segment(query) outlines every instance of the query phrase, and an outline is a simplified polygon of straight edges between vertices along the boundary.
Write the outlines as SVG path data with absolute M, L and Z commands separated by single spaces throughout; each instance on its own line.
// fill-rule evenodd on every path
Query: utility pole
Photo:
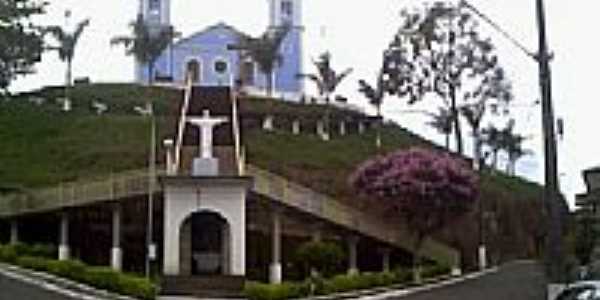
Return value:
M 542 119 L 544 142 L 545 166 L 545 175 L 544 198 L 547 209 L 549 213 L 549 228 L 547 243 L 546 263 L 548 268 L 548 274 L 551 280 L 559 280 L 561 273 L 561 267 L 563 259 L 562 242 L 561 216 L 559 204 L 560 199 L 559 195 L 557 171 L 557 159 L 556 138 L 553 107 L 552 100 L 551 77 L 550 61 L 552 58 L 548 52 L 546 31 L 545 12 L 544 4 L 543 0 L 536 0 L 536 6 L 537 22 L 539 34 L 539 51 L 537 55 L 537 60 L 539 64 L 539 78 L 542 102 Z
M 543 128 L 545 164 L 544 199 L 546 210 L 548 214 L 548 236 L 546 242 L 546 264 L 549 278 L 554 281 L 559 281 L 562 273 L 561 267 L 563 263 L 562 234 L 562 224 L 560 208 L 560 195 L 557 172 L 557 153 L 555 124 L 552 100 L 552 91 L 550 62 L 552 58 L 548 50 L 546 30 L 545 9 L 543 0 L 536 0 L 536 12 L 538 31 L 538 40 L 539 46 L 537 55 L 532 53 L 493 21 L 466 0 L 460 0 L 461 5 L 467 7 L 491 26 L 527 55 L 535 59 L 539 65 L 539 80 L 542 102 L 542 124 Z

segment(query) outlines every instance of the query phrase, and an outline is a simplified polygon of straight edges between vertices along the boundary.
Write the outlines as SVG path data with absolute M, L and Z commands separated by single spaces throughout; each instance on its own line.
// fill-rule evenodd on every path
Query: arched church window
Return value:
M 226 73 L 228 69 L 228 63 L 222 60 L 216 60 L 214 64 L 214 68 L 215 72 L 222 75 L 222 74 Z
M 200 64 L 197 59 L 192 59 L 187 63 L 186 70 L 186 77 L 191 75 L 192 82 L 198 82 L 200 79 Z

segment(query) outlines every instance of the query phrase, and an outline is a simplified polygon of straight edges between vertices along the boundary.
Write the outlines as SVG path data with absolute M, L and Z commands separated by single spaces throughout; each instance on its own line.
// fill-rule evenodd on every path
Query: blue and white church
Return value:
M 242 91 L 251 95 L 265 95 L 267 90 L 268 75 L 261 72 L 256 62 L 239 51 L 227 49 L 229 45 L 238 45 L 241 40 L 250 37 L 247 34 L 225 23 L 218 23 L 177 41 L 164 52 L 157 61 L 152 75 L 156 79 L 161 79 L 174 84 L 185 84 L 186 74 L 191 74 L 194 86 L 231 86 L 237 81 L 241 86 Z M 287 34 L 279 50 L 283 58 L 276 66 L 273 76 L 273 96 L 291 101 L 299 101 L 304 94 L 304 87 L 303 80 L 296 75 L 303 73 L 303 43 L 302 0 L 269 0 L 269 29 L 272 30 L 285 24 L 290 26 L 290 30 Z M 170 5 L 170 0 L 140 0 L 140 11 L 148 26 L 171 26 Z M 147 65 L 136 63 L 135 70 L 136 83 L 147 83 L 149 75 Z

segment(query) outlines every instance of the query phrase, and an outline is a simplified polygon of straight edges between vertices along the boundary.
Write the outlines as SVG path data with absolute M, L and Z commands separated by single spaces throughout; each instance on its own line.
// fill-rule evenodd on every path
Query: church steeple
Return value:
M 300 99 L 300 97 L 304 92 L 304 88 L 303 81 L 297 75 L 303 73 L 303 32 L 304 30 L 302 18 L 302 0 L 268 0 L 270 5 L 270 21 L 269 23 L 271 27 L 279 27 L 285 25 L 292 26 L 289 31 L 280 48 L 280 53 L 283 57 L 282 63 L 275 72 L 275 90 L 282 92 L 290 98 Z
M 284 24 L 288 24 L 294 27 L 302 27 L 302 8 L 301 4 L 302 0 L 268 0 L 270 3 L 270 26 L 281 26 Z
M 148 24 L 153 25 L 170 25 L 170 0 L 140 0 L 140 12 Z

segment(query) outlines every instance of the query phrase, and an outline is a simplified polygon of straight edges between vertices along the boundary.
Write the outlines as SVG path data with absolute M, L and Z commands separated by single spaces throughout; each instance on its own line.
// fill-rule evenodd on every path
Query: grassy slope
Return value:
M 5 104 L 0 106 L 0 185 L 32 188 L 95 175 L 141 167 L 145 161 L 146 149 L 138 145 L 147 145 L 148 135 L 148 121 L 139 117 L 119 116 L 68 115 L 23 105 Z
M 38 107 L 25 102 L 26 95 L 9 102 L 0 102 L 0 185 L 12 185 L 34 187 L 52 184 L 62 180 L 69 180 L 133 168 L 144 167 L 146 160 L 149 126 L 148 120 L 135 114 L 132 107 L 144 105 L 145 99 L 154 101 L 157 113 L 164 115 L 168 110 L 168 102 L 177 96 L 176 92 L 158 88 L 149 89 L 125 84 L 105 84 L 76 87 L 72 93 L 75 111 L 67 114 L 60 112 L 56 103 L 50 103 Z M 267 133 L 256 130 L 247 130 L 244 138 L 247 148 L 249 161 L 260 166 L 291 177 L 331 194 L 343 193 L 347 176 L 357 164 L 376 153 L 374 146 L 374 133 L 336 137 L 331 142 L 324 142 L 312 135 L 295 136 L 288 133 Z M 295 105 L 254 99 L 246 101 L 243 110 L 256 114 L 265 113 L 296 114 L 310 118 L 320 115 L 322 108 L 314 105 Z M 383 152 L 415 146 L 432 147 L 429 142 L 397 126 L 389 125 L 383 129 Z M 532 196 L 539 192 L 539 186 L 520 179 L 498 175 L 483 182 L 493 186 L 494 190 Z M 90 108 L 92 100 L 110 104 L 108 115 L 96 116 Z M 62 88 L 49 88 L 35 94 L 51 99 L 62 96 Z M 308 173 L 311 180 L 306 181 Z
M 32 188 L 130 169 L 142 168 L 146 165 L 149 125 L 148 120 L 133 113 L 133 107 L 144 103 L 146 98 L 155 102 L 158 114 L 164 115 L 168 110 L 168 100 L 178 96 L 176 92 L 160 89 L 146 89 L 129 85 L 94 85 L 79 87 L 73 91 L 75 111 L 68 114 L 60 112 L 57 104 L 53 103 L 37 107 L 20 99 L 4 102 L 0 99 L 0 194 L 5 187 Z M 336 137 L 331 142 L 324 142 L 311 135 L 294 136 L 285 132 L 268 133 L 257 130 L 246 130 L 244 139 L 250 162 L 323 192 L 358 205 L 346 183 L 347 177 L 357 164 L 375 154 L 374 133 Z M 489 235 L 491 248 L 502 252 L 503 257 L 514 256 L 523 256 L 532 235 L 526 231 L 539 221 L 540 212 L 541 186 L 520 179 L 508 177 L 500 174 L 490 175 L 482 175 L 482 196 L 487 210 L 495 212 L 498 224 Z M 300 115 L 304 119 L 314 119 L 322 114 L 322 107 L 310 105 L 302 106 L 254 99 L 246 100 L 242 110 L 251 114 L 272 113 Z M 477 215 L 473 214 L 450 230 L 445 239 L 466 251 L 477 249 Z M 396 126 L 387 126 L 383 132 L 384 152 L 416 146 L 433 147 L 430 143 Z M 109 103 L 110 111 L 105 116 L 97 116 L 88 108 L 93 100 Z M 61 89 L 49 89 L 40 93 L 50 99 L 62 95 Z M 467 260 L 475 253 L 464 253 Z

